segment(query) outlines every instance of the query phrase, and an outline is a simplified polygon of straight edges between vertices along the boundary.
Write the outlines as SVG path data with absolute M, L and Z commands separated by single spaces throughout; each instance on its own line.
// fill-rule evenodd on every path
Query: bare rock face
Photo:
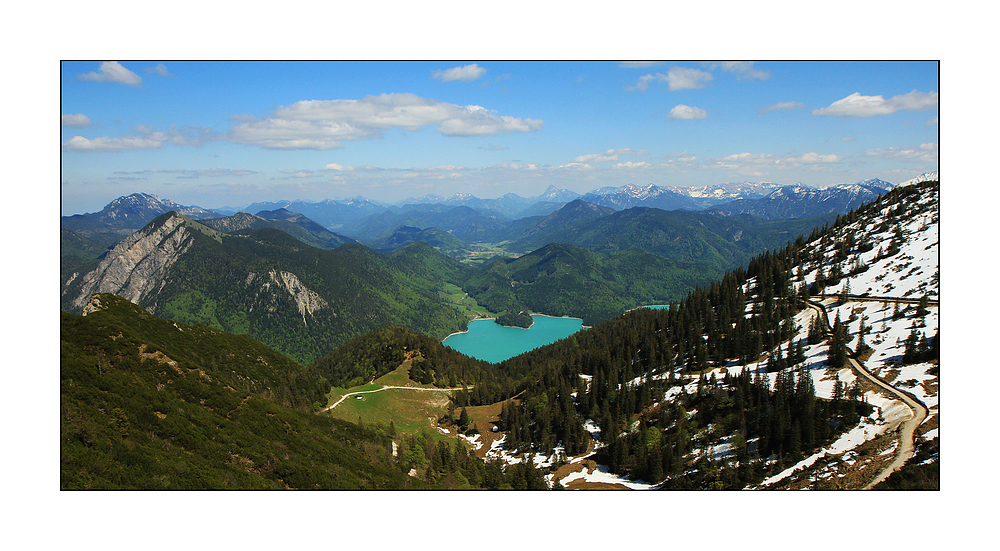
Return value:
M 307 288 L 298 278 L 295 274 L 285 271 L 272 270 L 265 274 L 249 273 L 245 282 L 248 286 L 256 281 L 260 288 L 258 295 L 262 292 L 270 289 L 272 285 L 289 293 L 296 303 L 299 314 L 303 317 L 303 322 L 307 324 L 306 314 L 313 316 L 316 311 L 329 306 L 327 302 L 317 293 Z
M 136 304 L 163 288 L 167 269 L 192 245 L 192 237 L 183 217 L 174 215 L 157 228 L 139 230 L 122 241 L 109 252 L 96 269 L 82 276 L 78 294 L 73 301 L 74 307 L 83 308 L 94 293 L 111 293 L 116 294 Z

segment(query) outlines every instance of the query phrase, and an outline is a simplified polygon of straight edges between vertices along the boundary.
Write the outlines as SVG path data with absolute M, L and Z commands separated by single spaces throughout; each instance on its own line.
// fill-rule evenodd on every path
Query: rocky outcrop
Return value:
M 260 291 L 269 291 L 272 285 L 289 293 L 296 304 L 304 323 L 307 323 L 306 314 L 313 316 L 315 312 L 330 305 L 319 295 L 306 287 L 294 273 L 284 271 L 271 270 L 265 274 L 249 273 L 245 282 L 248 285 L 252 285 L 256 282 L 260 287 Z
M 77 308 L 83 308 L 94 293 L 114 293 L 136 304 L 159 291 L 163 287 L 168 269 L 192 244 L 192 235 L 185 223 L 185 218 L 179 215 L 172 215 L 158 226 L 147 227 L 130 235 L 109 251 L 97 268 L 81 277 L 72 304 Z

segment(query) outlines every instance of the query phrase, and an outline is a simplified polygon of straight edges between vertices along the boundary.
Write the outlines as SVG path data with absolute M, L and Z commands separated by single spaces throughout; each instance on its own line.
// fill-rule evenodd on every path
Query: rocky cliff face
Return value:
M 114 293 L 136 304 L 160 290 L 165 282 L 165 276 L 169 268 L 192 244 L 192 236 L 182 216 L 176 215 L 167 218 L 160 226 L 141 230 L 130 235 L 109 251 L 96 269 L 80 277 L 79 286 L 72 290 L 75 297 L 71 304 L 80 310 L 87 304 L 94 293 Z
M 295 274 L 285 271 L 271 270 L 265 274 L 249 273 L 245 283 L 249 285 L 259 285 L 259 290 L 257 291 L 258 301 L 269 292 L 272 285 L 289 293 L 296 304 L 300 315 L 302 316 L 303 322 L 307 324 L 306 314 L 313 316 L 316 311 L 329 306 L 327 302 L 317 293 L 307 288 L 298 278 Z

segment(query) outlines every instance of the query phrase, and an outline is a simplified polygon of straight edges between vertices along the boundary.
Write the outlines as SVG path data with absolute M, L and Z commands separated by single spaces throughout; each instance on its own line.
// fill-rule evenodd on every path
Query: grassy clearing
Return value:
M 438 293 L 439 298 L 464 313 L 471 318 L 478 316 L 482 317 L 487 316 L 492 317 L 495 315 L 485 308 L 479 305 L 475 299 L 467 295 L 461 288 L 454 284 L 446 283 Z
M 335 403 L 347 394 L 355 392 L 360 392 L 376 390 L 386 385 L 375 383 L 348 388 L 338 387 L 333 387 L 328 394 L 327 406 L 331 405 Z
M 404 434 L 414 433 L 425 427 L 432 427 L 435 420 L 447 412 L 447 406 L 449 402 L 449 393 L 423 390 L 397 389 L 390 388 L 380 391 L 349 398 L 331 411 L 332 416 L 356 423 L 360 418 L 362 423 L 381 423 L 387 427 L 391 421 L 396 429 L 397 433 Z
M 463 446 L 472 447 L 467 442 L 458 438 L 457 427 L 448 427 L 449 433 L 445 434 L 437 429 L 437 420 L 448 413 L 451 392 L 442 391 L 431 385 L 422 385 L 409 379 L 409 369 L 411 361 L 407 360 L 395 370 L 377 379 L 374 383 L 350 388 L 333 388 L 327 405 L 332 404 L 348 393 L 385 389 L 349 397 L 327 413 L 337 418 L 354 423 L 377 424 L 387 428 L 391 422 L 399 436 L 414 434 L 422 431 L 433 441 L 448 440 L 461 442 Z M 497 423 L 501 407 L 499 403 L 494 405 L 468 408 L 471 421 L 479 421 L 480 430 L 488 431 L 493 426 L 487 419 Z M 491 433 L 487 438 L 490 442 L 492 437 L 500 435 Z M 384 388 L 401 386 L 410 388 Z M 458 416 L 458 410 L 452 414 Z

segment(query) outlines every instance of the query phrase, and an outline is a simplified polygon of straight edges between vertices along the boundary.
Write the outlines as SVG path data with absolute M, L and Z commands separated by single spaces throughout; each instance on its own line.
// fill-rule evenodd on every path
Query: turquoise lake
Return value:
M 470 322 L 468 332 L 453 334 L 444 340 L 443 344 L 469 356 L 492 363 L 496 363 L 567 337 L 581 330 L 583 326 L 581 318 L 559 318 L 541 315 L 532 315 L 533 325 L 528 329 L 498 325 L 491 319 L 475 320 Z

